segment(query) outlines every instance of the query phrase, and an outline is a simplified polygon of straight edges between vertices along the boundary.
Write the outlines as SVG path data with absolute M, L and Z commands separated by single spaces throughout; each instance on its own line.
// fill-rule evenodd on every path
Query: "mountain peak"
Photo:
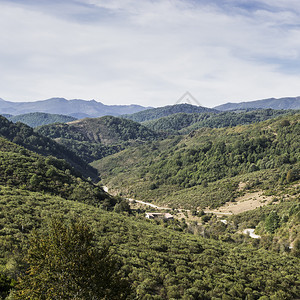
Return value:
M 54 97 L 45 100 L 41 100 L 32 102 L 9 102 L 4 100 L 0 101 L 0 114 L 8 114 L 17 115 L 30 113 L 35 112 L 40 112 L 54 114 L 59 114 L 75 116 L 94 117 L 99 117 L 107 115 L 111 115 L 116 116 L 123 114 L 129 114 L 141 111 L 147 109 L 146 107 L 134 105 L 106 105 L 93 99 L 91 100 L 74 99 L 68 100 L 64 98 L 58 97 Z

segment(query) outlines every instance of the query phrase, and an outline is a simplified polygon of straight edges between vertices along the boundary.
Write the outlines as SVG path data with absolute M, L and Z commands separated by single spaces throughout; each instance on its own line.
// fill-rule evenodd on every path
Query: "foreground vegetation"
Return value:
M 41 232 L 47 232 L 47 219 L 54 215 L 63 213 L 64 220 L 82 218 L 87 222 L 95 234 L 97 249 L 101 250 L 104 245 L 110 245 L 110 251 L 113 251 L 115 259 L 121 261 L 120 269 L 122 278 L 127 278 L 131 285 L 133 291 L 128 295 L 128 299 L 210 299 L 214 298 L 227 299 L 258 299 L 264 296 L 270 299 L 293 299 L 299 294 L 299 280 L 297 273 L 300 259 L 279 255 L 262 250 L 258 251 L 250 245 L 243 245 L 239 246 L 172 230 L 142 219 L 108 212 L 90 205 L 22 190 L 7 190 L 1 186 L 2 195 L 0 195 L 1 207 L 5 209 L 1 216 L 1 232 L 2 275 L 17 280 L 17 274 L 23 274 L 22 267 L 22 257 L 28 247 L 27 238 L 31 228 L 41 227 Z

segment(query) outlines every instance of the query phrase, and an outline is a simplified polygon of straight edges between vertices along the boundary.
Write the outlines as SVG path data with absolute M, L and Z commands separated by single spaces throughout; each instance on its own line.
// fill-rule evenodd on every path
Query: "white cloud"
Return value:
M 253 1 L 252 9 L 243 7 L 244 1 L 225 1 L 227 6 L 220 7 L 217 2 L 172 0 L 140 1 L 110 0 L 62 1 L 58 4 L 50 1 L 43 1 L 43 5 L 37 5 L 35 1 L 19 4 L 0 0 L 0 38 L 3 44 L 0 49 L 0 82 L 1 98 L 14 101 L 43 99 L 54 96 L 70 98 L 96 99 L 108 104 L 125 104 L 134 103 L 157 106 L 174 103 L 188 89 L 204 106 L 213 106 L 226 101 L 251 100 L 270 97 L 296 96 L 300 94 L 299 89 L 300 72 L 292 66 L 299 64 L 300 35 L 299 24 L 299 4 L 293 11 L 285 2 L 290 4 L 294 1 L 273 1 L 263 0 L 258 3 Z M 57 6 L 63 9 L 56 13 Z

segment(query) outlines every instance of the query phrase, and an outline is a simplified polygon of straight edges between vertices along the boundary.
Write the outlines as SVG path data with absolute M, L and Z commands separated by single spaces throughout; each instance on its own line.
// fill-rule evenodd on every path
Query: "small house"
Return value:
M 173 215 L 172 215 L 169 213 L 150 213 L 150 212 L 145 214 L 145 217 L 149 219 L 161 219 L 172 220 L 174 219 Z

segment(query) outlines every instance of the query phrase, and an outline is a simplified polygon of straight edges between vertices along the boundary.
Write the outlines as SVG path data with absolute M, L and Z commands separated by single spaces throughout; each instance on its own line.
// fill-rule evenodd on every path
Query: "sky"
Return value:
M 237 102 L 271 98 L 300 96 L 300 0 L 294 0 L 93 0 L 0 0 L 0 98 L 9 101 L 34 101 L 57 97 L 72 99 L 96 100 L 108 105 L 136 104 L 155 107 L 175 104 L 186 91 L 190 92 L 201 106 L 211 107 L 228 102 Z

